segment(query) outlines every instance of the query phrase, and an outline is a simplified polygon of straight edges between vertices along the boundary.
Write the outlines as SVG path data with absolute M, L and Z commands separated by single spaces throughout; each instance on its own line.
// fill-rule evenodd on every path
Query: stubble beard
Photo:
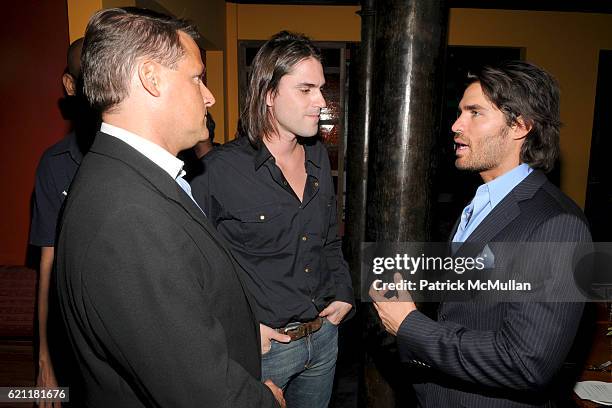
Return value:
M 455 163 L 456 169 L 479 173 L 490 170 L 498 166 L 504 158 L 505 148 L 504 141 L 505 143 L 510 129 L 506 124 L 493 136 L 488 136 L 479 143 L 477 152 L 471 149 L 475 146 L 470 143 L 468 155 L 456 159 Z

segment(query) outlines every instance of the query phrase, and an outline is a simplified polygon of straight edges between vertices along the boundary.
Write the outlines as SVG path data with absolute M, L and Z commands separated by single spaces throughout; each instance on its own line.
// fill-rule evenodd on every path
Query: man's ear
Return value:
M 514 134 L 513 139 L 517 140 L 524 139 L 528 135 L 532 128 L 532 124 L 525 122 L 522 116 L 518 116 L 515 122 L 511 127 Z
M 156 62 L 149 60 L 140 62 L 137 67 L 138 71 L 138 76 L 141 83 L 144 89 L 148 91 L 152 96 L 159 97 L 160 95 L 161 78 L 160 65 Z
M 274 104 L 274 94 L 271 90 L 266 93 L 266 104 L 268 107 L 272 107 Z
M 62 82 L 67 95 L 72 96 L 76 95 L 76 81 L 74 77 L 70 74 L 68 73 L 64 73 L 62 77 Z

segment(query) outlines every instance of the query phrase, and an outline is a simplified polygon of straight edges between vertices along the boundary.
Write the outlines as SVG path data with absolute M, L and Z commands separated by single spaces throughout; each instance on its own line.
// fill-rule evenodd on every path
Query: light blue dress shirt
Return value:
M 452 242 L 464 242 L 493 209 L 500 202 L 521 182 L 534 170 L 524 163 L 489 182 L 478 187 L 474 199 L 467 205 L 463 211 L 459 225 Z

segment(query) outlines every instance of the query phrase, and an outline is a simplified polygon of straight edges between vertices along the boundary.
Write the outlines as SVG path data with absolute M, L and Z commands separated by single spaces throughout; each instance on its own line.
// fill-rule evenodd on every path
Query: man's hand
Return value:
M 262 355 L 270 351 L 271 347 L 271 340 L 273 339 L 282 343 L 287 343 L 291 341 L 291 336 L 280 333 L 275 330 L 274 329 L 260 323 L 261 348 Z
M 269 387 L 273 394 L 275 398 L 278 402 L 281 407 L 282 408 L 286 408 L 286 404 L 283 393 L 282 389 L 281 389 L 272 382 L 273 381 L 269 379 L 264 381 L 264 384 Z
M 370 296 L 374 302 L 373 303 L 386 330 L 393 335 L 397 335 L 397 331 L 404 320 L 412 311 L 416 310 L 416 307 L 412 300 L 408 291 L 397 290 L 398 295 L 390 298 L 385 298 L 386 291 L 378 291 L 372 286 L 369 291 Z M 394 282 L 401 283 L 402 277 L 400 273 L 394 273 Z
M 54 372 L 50 359 L 46 353 L 41 352 L 39 359 L 39 373 L 36 382 L 36 387 L 47 388 L 58 388 L 58 384 Z M 38 402 L 39 407 L 44 408 L 61 408 L 61 402 L 53 402 L 42 400 Z
M 335 325 L 338 325 L 350 310 L 352 307 L 352 305 L 346 302 L 340 301 L 333 301 L 323 310 L 319 314 L 320 317 L 326 317 L 328 321 Z

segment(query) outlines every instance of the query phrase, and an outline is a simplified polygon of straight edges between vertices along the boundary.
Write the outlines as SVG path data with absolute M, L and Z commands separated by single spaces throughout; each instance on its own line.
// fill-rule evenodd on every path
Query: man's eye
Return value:
M 311 91 L 310 88 L 303 88 L 299 90 L 303 93 L 309 93 Z
M 474 111 L 471 111 L 472 116 L 480 116 L 481 114 L 480 112 L 476 111 L 472 110 Z

